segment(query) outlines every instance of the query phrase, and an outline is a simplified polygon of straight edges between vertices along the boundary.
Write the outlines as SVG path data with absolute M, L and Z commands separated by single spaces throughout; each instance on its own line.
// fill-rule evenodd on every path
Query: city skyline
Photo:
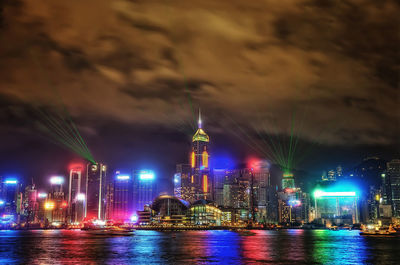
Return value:
M 0 4 L 0 264 L 399 264 L 400 247 L 400 2 L 395 0 L 256 0 L 217 1 L 213 0 L 86 0 L 82 1 L 32 0 L 2 0 Z
M 5 4 L 1 16 L 1 36 L 6 44 L 0 47 L 1 63 L 1 142 L 0 171 L 2 175 L 18 175 L 28 181 L 33 177 L 37 183 L 44 182 L 45 176 L 56 174 L 70 162 L 76 160 L 77 156 L 51 142 L 50 136 L 41 130 L 43 119 L 37 112 L 53 115 L 66 110 L 82 136 L 96 161 L 104 161 L 115 169 L 152 168 L 159 172 L 160 180 L 168 187 L 170 176 L 174 174 L 175 163 L 186 159 L 187 141 L 194 133 L 196 125 L 196 110 L 201 106 L 207 131 L 214 139 L 213 152 L 215 156 L 229 155 L 234 162 L 241 162 L 252 156 L 264 155 L 239 139 L 246 135 L 235 135 L 241 128 L 261 146 L 267 134 L 277 133 L 289 138 L 291 120 L 294 113 L 299 126 L 299 141 L 304 146 L 311 144 L 318 146 L 297 167 L 310 173 L 315 179 L 322 171 L 340 164 L 345 168 L 356 165 L 368 156 L 378 156 L 388 160 L 398 155 L 399 116 L 396 92 L 398 80 L 394 58 L 396 54 L 396 29 L 392 24 L 399 8 L 392 0 L 381 4 L 364 3 L 357 8 L 347 4 L 323 5 L 316 1 L 295 4 L 268 2 L 268 12 L 262 4 L 240 3 L 214 5 L 208 1 L 194 2 L 189 10 L 184 2 L 169 3 L 147 2 L 136 3 L 122 0 L 117 2 L 95 1 L 101 12 L 92 13 L 81 20 L 82 14 L 90 9 L 89 5 L 76 6 L 68 2 L 57 3 L 19 1 L 16 5 Z M 45 10 L 63 8 L 63 15 Z M 205 23 L 194 22 L 192 17 L 200 17 Z M 86 34 L 85 28 L 91 28 L 91 34 Z M 256 10 L 269 15 L 262 17 Z M 194 15 L 186 17 L 185 11 Z

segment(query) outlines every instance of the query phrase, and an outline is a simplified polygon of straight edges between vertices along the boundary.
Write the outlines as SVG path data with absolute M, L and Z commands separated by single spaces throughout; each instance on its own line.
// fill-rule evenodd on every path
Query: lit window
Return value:
M 205 194 L 208 190 L 208 180 L 207 175 L 203 175 L 203 190 Z
M 196 153 L 192 152 L 191 157 L 191 165 L 193 169 L 195 166 L 195 154 Z
M 203 161 L 202 165 L 206 168 L 208 168 L 208 155 L 207 151 L 203 151 L 202 156 L 202 161 Z

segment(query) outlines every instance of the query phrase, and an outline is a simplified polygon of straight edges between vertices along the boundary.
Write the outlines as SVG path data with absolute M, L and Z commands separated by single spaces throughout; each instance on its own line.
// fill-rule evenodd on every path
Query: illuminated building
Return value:
M 225 169 L 215 169 L 213 170 L 215 185 L 214 192 L 216 205 L 226 208 L 233 208 L 241 211 L 238 220 L 250 219 L 254 221 L 266 223 L 265 222 L 270 219 L 272 203 L 270 199 L 270 175 L 268 166 L 264 165 L 263 166 L 251 167 L 240 169 L 229 170 Z M 245 218 L 242 215 L 243 212 L 247 212 L 249 216 Z M 263 161 L 256 161 L 260 163 Z
M 286 173 L 283 173 L 282 184 L 282 190 L 288 189 L 292 189 L 295 188 L 295 185 L 293 173 L 288 172 L 284 172 Z
M 142 211 L 146 205 L 150 205 L 156 196 L 156 177 L 154 171 L 150 170 L 135 170 L 133 173 L 133 181 L 134 189 L 133 187 L 134 199 L 134 211 Z
M 194 200 L 203 199 L 212 199 L 212 194 L 213 188 L 212 186 L 213 182 L 210 175 L 209 160 L 210 155 L 209 152 L 209 137 L 202 128 L 202 123 L 201 116 L 199 110 L 198 128 L 192 139 L 192 143 L 190 156 L 191 174 L 190 179 L 191 177 L 190 186 L 194 194 L 194 198 L 189 198 L 192 203 Z
M 322 181 L 336 182 L 337 178 L 341 178 L 343 175 L 343 170 L 341 166 L 340 165 L 336 167 L 336 170 L 330 170 L 326 173 L 324 170 L 322 177 L 321 176 Z
M 254 215 L 253 220 L 261 223 L 265 223 L 267 219 L 268 212 L 267 212 L 269 201 L 267 201 L 268 197 L 267 196 L 268 187 L 270 186 L 270 175 L 268 166 L 258 167 L 260 166 L 249 169 L 243 170 L 242 175 L 246 176 L 250 181 L 250 210 L 252 210 L 252 215 Z
M 151 207 L 155 214 L 153 218 L 155 222 L 163 224 L 169 224 L 186 223 L 186 214 L 190 204 L 186 201 L 176 197 L 167 195 L 161 195 L 155 199 L 151 206 Z
M 112 201 L 109 203 L 112 204 L 112 212 L 111 216 L 114 221 L 128 221 L 134 212 L 133 204 L 134 200 L 133 195 L 133 181 L 131 176 L 127 174 L 120 174 L 118 171 L 114 178 L 113 183 L 113 192 Z
M 278 221 L 278 186 L 272 187 L 274 186 L 268 186 L 267 189 L 267 218 L 266 222 L 269 223 L 277 223 Z
M 113 215 L 114 193 L 114 183 L 113 181 L 109 181 L 106 186 L 106 199 L 105 216 L 106 220 L 110 220 L 113 219 Z
M 190 222 L 193 224 L 197 225 L 220 226 L 221 224 L 222 211 L 218 208 L 210 201 L 202 199 L 197 201 L 192 204 L 189 210 Z
M 29 185 L 25 187 L 24 200 L 24 213 L 26 217 L 26 221 L 29 223 L 30 222 L 37 222 L 38 212 L 38 201 L 37 203 L 38 195 L 36 188 L 35 190 L 35 185 Z
M 385 176 L 389 184 L 388 186 L 388 190 L 386 191 L 388 200 L 388 203 L 392 205 L 392 212 L 394 217 L 400 217 L 400 160 L 398 159 L 394 159 L 387 163 L 387 169 L 385 174 L 387 174 Z
M 136 224 L 143 225 L 148 225 L 152 222 L 151 209 L 146 209 L 149 207 L 144 207 L 146 208 L 142 211 L 137 211 L 137 220 Z
M 377 189 L 373 186 L 371 186 L 368 194 L 367 201 L 368 219 L 368 223 L 375 223 L 376 220 L 380 217 L 379 212 L 379 207 L 383 200 L 382 197 L 381 189 Z
M 228 170 L 224 169 L 213 169 L 214 189 L 214 199 L 217 205 L 219 206 L 223 206 L 224 204 L 224 186 L 225 180 L 229 178 L 228 176 L 229 172 Z
M 4 214 L 9 216 L 13 216 L 13 220 L 16 221 L 17 213 L 18 198 L 21 184 L 20 184 L 18 180 L 14 178 L 7 178 L 3 179 L 0 179 L 0 190 L 1 192 L 0 197 L 0 201 L 1 199 L 2 203 L 0 206 L 0 214 Z
M 359 214 L 357 206 L 357 192 L 352 190 L 344 190 L 332 189 L 322 190 L 316 189 L 313 194 L 314 198 L 315 215 L 316 219 L 320 221 L 323 225 L 329 226 L 335 224 L 353 224 L 359 222 Z
M 309 194 L 304 192 L 299 188 L 294 188 L 292 189 L 286 189 L 278 193 L 278 222 L 282 224 L 287 224 L 285 225 L 291 224 L 298 225 L 309 222 L 310 203 L 310 199 Z
M 50 179 L 51 188 L 51 192 L 49 194 L 48 199 L 52 202 L 54 203 L 54 208 L 49 211 L 48 212 L 47 218 L 50 222 L 65 223 L 68 209 L 68 204 L 66 200 L 65 199 L 63 188 L 64 182 L 64 177 L 60 176 L 52 176 Z
M 68 209 L 68 218 L 67 218 L 70 223 L 81 223 L 85 216 L 85 200 L 78 200 L 78 195 L 84 193 L 86 188 L 86 181 L 83 181 L 83 166 L 79 165 L 76 165 L 70 168 L 69 176 L 68 195 L 67 199 Z
M 176 172 L 174 176 L 174 194 L 175 196 L 183 199 L 188 201 L 193 200 L 194 200 L 195 195 L 194 188 L 192 183 L 191 170 L 191 165 L 189 164 L 177 164 L 176 167 Z M 178 178 L 178 181 L 175 180 L 175 176 L 179 177 Z
M 174 196 L 180 198 L 182 197 L 182 187 L 181 178 L 182 174 L 180 173 L 176 173 L 175 172 L 173 181 L 174 189 Z
M 85 219 L 92 219 L 105 220 L 105 211 L 106 193 L 105 195 L 106 187 L 106 179 L 107 165 L 99 163 L 93 164 L 89 163 L 87 166 L 87 171 L 85 201 Z

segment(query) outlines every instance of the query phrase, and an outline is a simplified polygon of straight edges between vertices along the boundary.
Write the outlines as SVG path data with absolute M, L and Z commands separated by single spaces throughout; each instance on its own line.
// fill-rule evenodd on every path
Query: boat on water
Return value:
M 134 235 L 134 229 L 130 228 L 116 227 L 104 227 L 106 228 L 92 229 L 85 229 L 88 233 L 96 235 L 117 236 L 129 236 Z
M 365 225 L 367 226 L 363 226 L 361 231 L 360 234 L 360 235 L 373 236 L 393 236 L 398 232 L 392 227 L 394 226 L 390 225 L 387 227 L 375 225 Z

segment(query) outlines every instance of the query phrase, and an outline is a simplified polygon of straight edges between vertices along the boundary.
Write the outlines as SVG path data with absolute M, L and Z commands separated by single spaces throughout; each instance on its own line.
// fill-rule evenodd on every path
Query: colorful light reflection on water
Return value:
M 39 230 L 37 231 L 0 231 L 0 264 L 100 264 L 200 264 L 217 263 L 222 264 L 265 263 L 288 264 L 355 264 L 376 263 L 395 264 L 400 251 L 400 237 L 389 238 L 381 237 L 363 237 L 358 235 L 359 231 L 297 230 L 240 232 L 226 231 L 196 231 L 176 232 L 136 231 L 134 236 L 113 237 L 105 236 L 95 236 L 85 231 L 73 230 Z

